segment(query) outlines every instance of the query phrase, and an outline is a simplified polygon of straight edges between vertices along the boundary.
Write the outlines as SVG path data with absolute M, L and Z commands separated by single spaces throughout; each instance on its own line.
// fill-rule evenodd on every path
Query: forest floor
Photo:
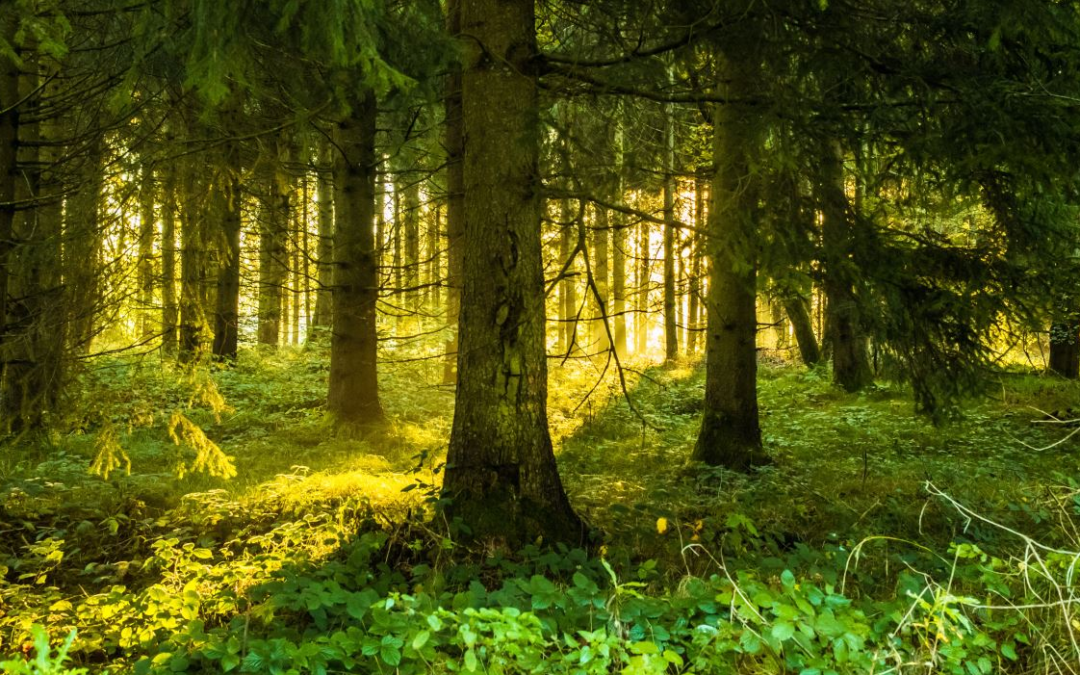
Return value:
M 572 502 L 599 534 L 590 551 L 464 551 L 455 525 L 428 517 L 452 417 L 453 392 L 437 384 L 438 362 L 406 361 L 385 367 L 382 381 L 389 424 L 360 438 L 334 435 L 322 412 L 327 362 L 319 350 L 294 350 L 271 356 L 245 353 L 238 366 L 199 380 L 174 374 L 155 363 L 117 360 L 85 376 L 85 432 L 18 447 L 0 456 L 0 655 L 25 650 L 32 623 L 47 626 L 55 638 L 76 627 L 75 660 L 92 668 L 186 671 L 288 672 L 274 663 L 312 662 L 302 673 L 369 660 L 407 672 L 440 672 L 431 659 L 443 659 L 445 669 L 529 671 L 522 655 L 508 667 L 494 662 L 498 630 L 481 646 L 437 642 L 444 624 L 474 621 L 446 610 L 463 592 L 491 594 L 462 603 L 502 609 L 517 603 L 540 617 L 539 653 L 549 662 L 553 650 L 577 665 L 566 672 L 607 672 L 577 645 L 559 645 L 559 633 L 581 629 L 607 647 L 605 668 L 695 669 L 719 657 L 747 672 L 849 672 L 874 664 L 935 663 L 944 672 L 984 673 L 1068 663 L 1080 614 L 1070 552 L 1080 550 L 1080 438 L 1066 421 L 1080 415 L 1080 385 L 1033 374 L 1002 374 L 983 396 L 967 401 L 958 420 L 939 428 L 914 415 L 906 388 L 888 383 L 854 396 L 834 389 L 824 371 L 764 364 L 759 382 L 763 436 L 773 463 L 746 475 L 689 464 L 702 400 L 703 369 L 684 365 L 648 368 L 629 377 L 629 405 L 614 374 L 587 360 L 552 361 L 549 414 L 563 479 Z M 429 628 L 416 629 L 415 617 L 371 641 L 333 638 L 380 601 L 402 610 L 402 595 L 427 607 Z M 233 478 L 197 470 L 207 448 L 183 433 L 178 447 L 166 429 L 180 412 L 235 463 Z M 713 656 L 701 657 L 693 613 L 702 625 L 742 625 Z M 856 607 L 833 632 L 808 620 L 830 601 Z M 131 463 L 104 479 L 88 470 L 103 450 Z M 586 622 L 549 589 L 588 591 Z M 1002 618 L 986 608 L 1003 604 L 1031 606 Z M 597 612 L 607 615 L 610 635 L 593 635 Z M 734 589 L 750 612 L 759 618 L 738 621 Z M 660 603 L 654 613 L 626 608 L 648 598 Z M 304 644 L 320 644 L 323 656 L 299 655 Z M 773 596 L 790 595 L 791 617 Z M 676 599 L 700 597 L 689 613 Z M 518 595 L 496 595 L 512 581 Z

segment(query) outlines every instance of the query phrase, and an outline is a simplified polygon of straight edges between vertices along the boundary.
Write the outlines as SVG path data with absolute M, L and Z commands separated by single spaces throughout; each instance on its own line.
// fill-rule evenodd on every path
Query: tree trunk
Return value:
M 817 364 L 821 359 L 820 352 L 806 301 L 802 297 L 790 296 L 782 299 L 785 313 L 791 322 L 802 361 L 806 366 L 811 367 Z
M 566 265 L 572 256 L 576 257 L 575 247 L 579 235 L 576 211 L 572 211 L 569 200 L 561 200 L 560 205 L 560 213 L 561 229 L 559 243 L 559 270 L 566 266 L 566 275 L 560 282 L 560 305 L 559 326 L 560 332 L 559 351 L 562 355 L 577 350 L 576 338 L 578 302 L 576 282 L 573 263 Z
M 232 141 L 226 147 L 219 173 L 212 190 L 211 198 L 215 215 L 222 228 L 222 245 L 218 263 L 216 286 L 217 290 L 215 305 L 213 355 L 219 359 L 236 360 L 238 352 L 241 256 L 242 200 L 240 179 L 239 148 Z
M 540 199 L 538 88 L 535 70 L 537 51 L 533 0 L 464 0 L 462 32 L 471 36 L 463 80 L 463 116 L 468 147 L 465 157 L 465 245 L 458 389 L 444 485 L 452 516 L 461 516 L 475 537 L 499 539 L 514 547 L 542 538 L 545 543 L 560 541 L 579 543 L 583 537 L 582 524 L 570 506 L 559 478 L 546 419 L 547 381 Z
M 702 289 L 701 285 L 702 267 L 702 250 L 704 243 L 704 232 L 706 227 L 705 208 L 705 180 L 699 177 L 695 181 L 695 206 L 694 210 L 695 224 L 695 232 L 692 239 L 693 243 L 689 288 L 688 329 L 687 350 L 688 354 L 696 354 L 699 340 Z
M 103 182 L 102 140 L 97 138 L 90 141 L 85 160 L 80 170 L 80 185 L 78 191 L 70 197 L 65 220 L 64 267 L 68 292 L 70 330 L 69 337 L 72 351 L 84 355 L 88 354 L 97 331 L 97 319 L 102 303 L 102 226 L 100 216 Z M 176 323 L 175 314 L 172 325 Z
M 825 144 L 819 166 L 817 195 L 823 218 L 822 233 L 823 240 L 824 284 L 827 305 L 826 336 L 832 354 L 834 382 L 849 392 L 857 391 L 872 383 L 873 376 L 869 361 L 866 338 L 861 329 L 855 291 L 852 255 L 855 241 L 854 225 L 845 192 L 842 154 L 839 142 L 832 141 Z
M 744 106 L 728 104 L 716 106 L 714 116 L 714 161 L 716 165 L 712 188 L 708 243 L 711 265 L 707 299 L 708 325 L 706 340 L 706 378 L 702 424 L 692 459 L 743 471 L 763 461 L 756 386 L 756 330 L 757 204 L 756 178 L 753 174 L 752 154 L 757 150 L 758 135 L 756 115 Z M 724 60 L 721 76 L 722 87 L 733 100 L 743 98 L 752 91 L 755 68 L 734 58 L 754 58 L 741 54 Z
M 375 155 L 376 102 L 372 94 L 368 93 L 354 103 L 351 116 L 338 122 L 336 141 L 339 153 L 335 163 L 335 181 L 337 188 L 335 205 L 336 221 L 334 256 L 333 311 L 328 407 L 338 422 L 350 426 L 365 425 L 380 422 L 384 416 L 378 393 L 377 356 L 378 250 L 375 238 L 375 183 L 378 160 Z
M 403 212 L 404 275 L 405 291 L 398 301 L 403 310 L 412 310 L 416 308 L 419 286 L 420 256 L 420 203 L 419 184 L 415 175 L 409 174 L 403 193 Z
M 177 324 L 178 314 L 176 292 L 176 246 L 175 242 L 176 232 L 176 177 L 175 162 L 167 162 L 164 171 L 162 193 L 162 347 L 166 355 L 175 355 L 177 348 Z
M 268 201 L 264 206 L 261 224 L 259 255 L 259 302 L 258 343 L 276 348 L 281 341 L 284 297 L 285 286 L 287 281 L 286 240 L 290 207 L 288 186 L 281 160 L 284 154 L 280 148 L 275 157 L 269 159 L 270 164 L 265 181 Z
M 194 362 L 200 360 L 209 346 L 211 336 L 206 317 L 206 287 L 208 249 L 205 216 L 200 206 L 200 198 L 197 190 L 202 188 L 196 181 L 194 161 L 187 161 L 183 166 L 183 176 L 181 222 L 181 278 L 179 340 L 179 358 L 181 362 Z
M 1050 343 L 1049 366 L 1050 370 L 1060 376 L 1069 379 L 1080 379 L 1080 320 L 1073 319 L 1066 322 L 1059 322 L 1052 324 L 1050 332 Z
M 609 295 L 610 283 L 610 224 L 608 211 L 602 207 L 597 209 L 595 216 L 595 225 L 593 229 L 593 249 L 595 264 L 592 271 L 599 299 L 593 298 L 594 303 L 597 307 L 593 323 L 592 340 L 595 352 L 606 352 L 610 347 L 608 333 L 609 327 L 607 318 L 610 311 Z
M 674 162 L 675 140 L 673 106 L 666 103 L 664 113 L 665 125 L 664 174 L 663 196 L 664 208 L 663 213 L 665 222 L 664 227 L 664 310 L 665 360 L 670 362 L 678 359 L 678 333 L 676 283 L 676 230 L 673 223 L 675 218 L 675 191 Z
M 152 338 L 157 331 L 157 314 L 153 306 L 154 291 L 156 278 L 154 261 L 154 238 L 156 233 L 155 210 L 155 181 L 153 167 L 149 161 L 144 161 L 142 168 L 139 199 L 139 233 L 137 271 L 139 291 L 139 317 L 138 336 L 144 341 Z
M 650 225 L 648 221 L 642 220 L 639 225 L 638 238 L 638 255 L 637 288 L 635 301 L 635 353 L 639 356 L 644 356 L 648 350 L 649 308 L 649 295 L 651 284 L 651 262 Z
M 12 54 L 0 52 L 0 322 L 7 318 L 10 274 L 9 272 L 14 239 L 15 197 L 19 174 L 18 167 L 18 137 L 20 106 L 19 81 L 19 68 Z M 0 44 L 14 45 L 21 11 L 17 6 L 16 0 L 0 0 Z M 0 356 L 4 353 L 8 330 L 6 325 L 0 332 Z
M 332 310 L 334 206 L 333 201 L 333 187 L 331 179 L 332 169 L 332 158 L 329 144 L 323 151 L 317 171 L 317 218 L 318 222 L 317 271 L 318 288 L 316 294 L 316 304 L 314 318 L 312 323 L 313 335 L 317 330 L 330 328 Z
M 620 357 L 625 357 L 627 353 L 626 310 L 626 300 L 627 230 L 624 213 L 614 212 L 612 218 L 612 303 L 611 312 L 614 316 L 613 328 L 614 348 Z M 621 204 L 624 198 L 623 181 L 625 146 L 625 137 L 620 107 L 615 129 L 614 149 L 615 155 L 614 169 L 615 175 L 613 190 L 614 201 Z
M 445 115 L 444 142 L 446 152 L 447 176 L 446 230 L 447 234 L 447 282 L 446 319 L 449 335 L 446 343 L 443 379 L 444 384 L 455 384 L 457 377 L 458 327 L 464 258 L 462 237 L 464 230 L 464 155 L 465 151 L 461 99 L 462 76 L 460 64 L 452 63 L 446 81 L 444 96 Z M 450 36 L 457 39 L 461 32 L 461 0 L 448 0 L 446 5 L 447 19 L 447 29 Z

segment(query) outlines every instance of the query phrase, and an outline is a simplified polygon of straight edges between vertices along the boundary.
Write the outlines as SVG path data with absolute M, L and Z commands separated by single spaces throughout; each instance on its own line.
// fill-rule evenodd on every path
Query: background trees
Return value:
M 3 427 L 10 435 L 70 429 L 64 395 L 100 354 L 139 353 L 192 373 L 234 366 L 245 349 L 329 348 L 324 404 L 336 421 L 365 433 L 390 416 L 379 396 L 379 361 L 440 360 L 440 385 L 457 388 L 457 420 L 449 444 L 446 492 L 469 521 L 513 503 L 511 518 L 475 528 L 518 538 L 577 536 L 578 523 L 561 490 L 548 431 L 546 356 L 589 365 L 603 378 L 617 372 L 620 389 L 659 354 L 674 368 L 703 354 L 707 373 L 695 459 L 742 470 L 764 459 L 755 374 L 762 355 L 814 364 L 829 359 L 834 383 L 852 393 L 889 379 L 908 380 L 918 409 L 941 422 L 961 396 L 978 389 L 990 368 L 1033 345 L 1047 348 L 1042 367 L 1076 377 L 1076 81 L 1077 9 L 1053 2 L 830 3 L 579 3 L 389 2 L 154 2 L 134 8 L 102 0 L 6 3 L 0 19 L 0 291 Z

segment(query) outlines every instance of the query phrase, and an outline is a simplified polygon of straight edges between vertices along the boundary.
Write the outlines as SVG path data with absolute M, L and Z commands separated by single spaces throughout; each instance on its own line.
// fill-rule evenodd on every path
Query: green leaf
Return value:
M 414 650 L 419 650 L 430 640 L 430 631 L 424 630 L 417 633 L 412 642 L 412 646 Z
M 795 627 L 789 622 L 785 621 L 781 621 L 774 624 L 771 630 L 771 635 L 776 639 L 782 641 L 787 640 L 793 637 L 795 633 Z
M 478 660 L 474 650 L 471 648 L 465 652 L 464 659 L 464 664 L 467 670 L 474 673 L 478 667 Z

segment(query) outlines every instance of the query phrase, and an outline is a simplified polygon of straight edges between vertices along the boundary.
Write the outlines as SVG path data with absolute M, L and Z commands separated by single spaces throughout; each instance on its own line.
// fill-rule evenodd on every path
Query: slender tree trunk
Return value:
M 302 201 L 300 222 L 301 226 L 300 238 L 302 287 L 306 334 L 310 334 L 313 315 L 311 284 L 311 274 L 310 263 L 311 259 L 310 240 L 310 218 L 309 214 L 310 196 L 308 174 L 305 173 L 302 183 Z
M 239 149 L 235 143 L 229 143 L 222 159 L 222 166 L 211 192 L 212 208 L 222 230 L 220 253 L 217 272 L 214 324 L 213 355 L 219 359 L 236 360 L 238 353 L 238 343 L 241 267 L 242 196 L 240 182 Z
M 696 354 L 699 340 L 702 290 L 701 286 L 702 266 L 702 250 L 704 243 L 704 232 L 706 228 L 705 207 L 705 180 L 699 176 L 695 181 L 695 205 L 694 209 L 695 225 L 695 232 L 692 239 L 693 244 L 689 288 L 688 329 L 687 350 L 688 354 Z
M 574 275 L 575 264 L 571 263 L 566 269 L 566 276 L 560 283 L 560 343 L 559 351 L 564 354 L 579 349 L 576 343 L 577 333 L 577 325 L 576 321 L 578 309 L 577 281 Z M 572 210 L 569 200 L 561 200 L 560 205 L 560 218 L 562 229 L 560 235 L 560 254 L 559 269 L 563 267 L 572 256 L 576 257 L 575 248 L 579 235 L 579 228 L 576 211 Z
M 651 260 L 650 225 L 648 221 L 642 220 L 639 225 L 638 236 L 638 260 L 636 301 L 635 305 L 635 351 L 637 355 L 643 356 L 647 353 L 648 347 L 649 317 L 649 296 L 651 284 Z
M 13 53 L 0 52 L 0 321 L 5 321 L 8 315 L 10 270 L 14 239 L 15 199 L 19 173 L 18 169 L 19 117 L 20 113 L 19 68 Z M 15 0 L 0 0 L 0 43 L 14 46 L 21 13 Z M 8 330 L 6 324 L 0 332 L 0 355 L 4 354 Z
M 706 347 L 706 380 L 702 422 L 693 459 L 742 471 L 763 460 L 756 387 L 756 271 L 757 263 L 756 180 L 752 172 L 752 155 L 757 149 L 756 115 L 744 106 L 730 104 L 716 107 L 714 121 L 714 160 L 716 164 L 709 218 L 709 248 L 711 267 L 707 300 L 708 324 Z M 721 88 L 733 99 L 741 99 L 752 91 L 756 69 L 738 59 L 755 58 L 749 54 L 725 58 L 720 76 Z
M 601 208 L 597 208 L 595 216 L 595 226 L 593 230 L 593 248 L 595 263 L 592 270 L 599 300 L 594 299 L 598 307 L 594 317 L 592 341 L 596 347 L 594 351 L 607 351 L 610 347 L 608 335 L 607 317 L 611 310 L 609 299 L 610 279 L 610 222 L 608 210 Z
M 206 318 L 206 292 L 204 287 L 206 283 L 208 250 L 205 217 L 200 205 L 200 196 L 197 190 L 201 188 L 196 179 L 194 160 L 184 163 L 182 195 L 181 224 L 181 286 L 179 316 L 179 358 L 181 362 L 194 362 L 200 360 L 209 346 L 211 337 Z
M 102 302 L 102 225 L 100 216 L 103 184 L 102 140 L 98 138 L 90 142 L 85 161 L 80 173 L 81 181 L 77 192 L 69 199 L 66 222 L 64 270 L 67 277 L 71 347 L 77 354 L 88 355 L 97 330 L 97 318 Z
M 156 312 L 153 306 L 153 301 L 156 276 L 155 272 L 154 239 L 156 233 L 155 210 L 156 187 L 153 166 L 149 161 L 143 163 L 139 199 L 139 216 L 140 220 L 139 231 L 137 271 L 139 290 L 139 320 L 138 333 L 141 339 L 148 340 L 157 332 Z
M 1070 379 L 1080 378 L 1080 320 L 1073 318 L 1068 321 L 1055 323 L 1051 326 L 1050 339 L 1049 367 L 1051 371 L 1060 376 Z
M 845 194 L 842 153 L 839 142 L 832 141 L 825 144 L 819 166 L 817 192 L 823 219 L 822 233 L 823 239 L 824 286 L 827 301 L 826 338 L 830 344 L 833 362 L 834 382 L 847 391 L 857 391 L 872 383 L 873 376 L 869 361 L 866 338 L 861 329 L 851 267 L 855 233 L 847 198 Z
M 678 331 L 676 285 L 676 230 L 673 222 L 675 218 L 675 198 L 676 184 L 674 174 L 675 136 L 673 106 L 666 103 L 664 112 L 665 126 L 664 181 L 663 191 L 664 213 L 664 306 L 665 361 L 671 362 L 678 358 Z
M 432 211 L 432 221 L 428 231 L 428 282 L 430 304 L 438 308 L 442 303 L 442 263 L 443 251 L 442 240 L 444 236 L 443 231 L 443 209 L 441 204 L 434 203 Z
M 580 542 L 583 526 L 570 506 L 559 478 L 546 419 L 547 382 L 541 225 L 542 199 L 535 188 L 539 181 L 539 98 L 535 67 L 537 51 L 533 0 L 464 0 L 462 32 L 471 36 L 463 80 L 463 116 L 468 147 L 465 159 L 465 246 L 458 389 L 443 492 L 450 500 L 450 515 L 461 516 L 476 538 L 497 538 L 515 547 L 534 540 Z
M 409 175 L 403 191 L 403 226 L 404 280 L 406 291 L 399 300 L 399 304 L 404 308 L 415 308 L 418 294 L 420 263 L 420 202 L 419 185 L 414 175 Z
M 788 318 L 791 322 L 802 361 L 806 366 L 811 367 L 817 364 L 822 359 L 814 331 L 807 301 L 800 297 L 791 296 L 783 298 L 783 306 Z
M 177 350 L 177 329 L 178 313 L 176 291 L 176 175 L 175 162 L 168 162 L 164 169 L 162 192 L 162 345 L 165 355 L 175 355 Z
M 281 161 L 284 153 L 279 150 L 278 155 L 270 160 L 271 164 L 266 181 L 268 202 L 263 209 L 262 230 L 260 234 L 259 301 L 258 343 L 275 347 L 281 344 L 284 294 L 288 271 L 286 263 L 287 245 L 287 225 L 290 211 L 289 192 Z
M 317 218 L 318 222 L 317 279 L 316 305 L 313 323 L 313 330 L 330 328 L 332 306 L 333 244 L 334 218 L 333 188 L 331 178 L 331 168 L 332 160 L 329 144 L 323 151 L 317 171 Z
M 335 166 L 336 200 L 335 204 L 336 224 L 334 255 L 333 315 L 328 407 L 339 423 L 351 426 L 378 423 L 384 416 L 378 393 L 377 358 L 378 249 L 375 237 L 375 182 L 378 162 L 375 151 L 376 118 L 377 110 L 375 97 L 369 92 L 354 104 L 351 116 L 338 122 L 336 143 L 340 151 Z
M 300 204 L 300 209 L 294 209 L 293 216 L 293 227 L 290 238 L 291 250 L 291 278 L 292 282 L 290 291 L 291 307 L 291 344 L 296 345 L 300 343 L 301 310 L 302 306 L 302 277 L 301 254 L 301 241 L 300 230 L 302 226 L 301 215 L 304 205 Z
M 627 228 L 624 214 L 615 211 L 612 215 L 612 303 L 611 311 L 614 316 L 614 327 L 613 332 L 614 348 L 621 358 L 627 355 L 626 305 Z M 624 198 L 623 180 L 625 148 L 625 139 L 621 109 L 615 128 L 614 150 L 615 154 L 614 170 L 615 174 L 613 193 L 614 201 L 621 204 Z

